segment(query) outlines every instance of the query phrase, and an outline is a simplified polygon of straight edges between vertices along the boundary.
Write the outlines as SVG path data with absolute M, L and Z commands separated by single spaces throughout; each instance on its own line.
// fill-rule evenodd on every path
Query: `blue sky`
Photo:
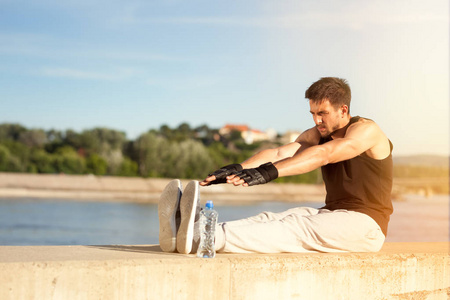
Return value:
M 396 155 L 425 153 L 449 155 L 449 4 L 444 0 L 418 1 L 389 0 L 295 1 L 148 1 L 42 0 L 26 1 L 0 0 L 0 123 L 19 123 L 29 128 L 85 130 L 96 127 L 106 127 L 126 132 L 128 138 L 133 139 L 148 130 L 165 124 L 174 127 L 185 121 L 194 127 L 204 124 L 216 129 L 228 123 L 246 124 L 256 129 L 305 130 L 313 125 L 304 91 L 315 81 L 324 76 L 335 76 L 348 79 L 352 90 L 352 114 L 373 118 L 393 141 Z

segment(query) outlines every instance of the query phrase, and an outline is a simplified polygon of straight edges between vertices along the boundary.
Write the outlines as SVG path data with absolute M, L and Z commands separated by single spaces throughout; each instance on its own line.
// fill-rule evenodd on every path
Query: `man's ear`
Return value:
M 344 117 L 344 115 L 348 114 L 348 106 L 346 105 L 342 105 L 341 108 L 341 117 Z

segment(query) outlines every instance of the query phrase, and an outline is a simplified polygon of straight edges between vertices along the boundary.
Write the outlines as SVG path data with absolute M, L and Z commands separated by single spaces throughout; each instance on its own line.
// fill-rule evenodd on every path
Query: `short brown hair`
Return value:
M 350 87 L 346 80 L 344 79 L 333 77 L 324 77 L 314 83 L 306 90 L 304 97 L 315 102 L 321 102 L 327 99 L 333 107 L 338 108 L 342 105 L 346 105 L 350 109 L 351 96 L 351 92 Z

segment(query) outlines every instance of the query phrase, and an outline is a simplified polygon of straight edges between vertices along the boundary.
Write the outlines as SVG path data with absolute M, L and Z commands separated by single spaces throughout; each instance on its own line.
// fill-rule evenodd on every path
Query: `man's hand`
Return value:
M 264 184 L 277 178 L 278 178 L 278 171 L 276 167 L 270 162 L 260 166 L 256 168 L 250 169 L 243 169 L 242 171 L 234 173 L 234 177 L 228 180 L 229 183 L 233 183 L 235 185 L 251 186 L 255 185 Z
M 213 184 L 227 183 L 227 176 L 231 175 L 244 169 L 243 168 L 240 164 L 231 164 L 226 166 L 225 166 L 209 174 L 208 175 L 208 176 L 204 181 L 200 182 L 200 185 L 205 186 Z

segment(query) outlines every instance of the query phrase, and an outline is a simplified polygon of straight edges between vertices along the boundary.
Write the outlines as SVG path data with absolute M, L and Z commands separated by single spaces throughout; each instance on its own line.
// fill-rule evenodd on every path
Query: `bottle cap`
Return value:
M 213 202 L 214 201 L 209 200 L 206 202 L 206 206 L 204 207 L 209 208 L 213 208 L 214 207 Z

